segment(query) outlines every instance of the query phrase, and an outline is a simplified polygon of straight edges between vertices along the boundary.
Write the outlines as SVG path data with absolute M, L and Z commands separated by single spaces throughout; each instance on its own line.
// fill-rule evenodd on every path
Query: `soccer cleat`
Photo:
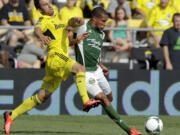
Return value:
M 91 108 L 95 108 L 96 107 L 100 104 L 102 103 L 100 102 L 102 101 L 98 100 L 89 99 L 84 105 L 83 111 L 88 112 Z
M 4 123 L 5 121 L 4 127 L 5 133 L 8 134 L 10 133 L 10 129 L 13 123 L 13 121 L 10 116 L 10 112 L 5 112 L 4 115 Z
M 136 131 L 134 127 L 130 129 L 130 134 L 128 135 L 142 135 L 142 133 L 138 131 Z

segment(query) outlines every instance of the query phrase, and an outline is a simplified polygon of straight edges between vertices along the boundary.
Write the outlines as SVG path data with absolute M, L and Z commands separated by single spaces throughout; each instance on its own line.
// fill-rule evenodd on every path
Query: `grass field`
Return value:
M 21 116 L 14 122 L 11 130 L 11 134 L 16 135 L 126 135 L 126 133 L 119 128 L 115 123 L 106 116 L 71 116 L 67 115 L 53 116 L 32 116 L 24 115 L 22 116 Z M 163 120 L 164 126 L 163 133 L 162 131 L 161 135 L 180 135 L 180 117 L 161 116 L 159 117 Z M 144 127 L 144 123 L 147 118 L 147 116 L 122 116 L 123 120 L 130 125 L 135 125 L 136 129 L 142 131 L 143 135 L 147 135 L 145 132 Z M 0 117 L 0 122 L 1 128 L 0 135 L 4 135 L 3 128 L 4 121 L 3 120 L 3 116 Z

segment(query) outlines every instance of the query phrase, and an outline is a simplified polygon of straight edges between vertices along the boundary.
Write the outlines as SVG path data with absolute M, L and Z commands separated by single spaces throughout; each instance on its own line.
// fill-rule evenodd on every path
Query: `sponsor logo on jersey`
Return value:
M 63 24 L 54 24 L 56 30 L 57 29 L 62 28 L 66 26 Z

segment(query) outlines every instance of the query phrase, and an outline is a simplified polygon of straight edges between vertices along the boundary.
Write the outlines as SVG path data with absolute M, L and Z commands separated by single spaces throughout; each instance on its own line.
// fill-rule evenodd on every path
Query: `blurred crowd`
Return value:
M 173 26 L 172 20 L 173 14 L 180 12 L 180 0 L 50 0 L 52 1 L 55 14 L 59 16 L 66 24 L 71 17 L 82 17 L 87 19 L 91 17 L 90 11 L 94 8 L 98 6 L 102 6 L 107 11 L 109 15 L 109 19 L 107 22 L 106 27 L 121 28 L 127 29 L 130 28 L 144 28 L 163 29 L 167 29 Z M 27 29 L 11 29 L 3 28 L 2 26 L 33 26 L 42 15 L 36 9 L 34 6 L 33 0 L 0 0 L 0 67 L 19 68 L 43 68 L 45 64 L 47 52 L 47 48 L 42 48 L 40 43 L 34 34 L 33 28 L 31 27 Z M 103 48 L 104 52 L 103 61 L 116 63 L 120 62 L 124 58 L 126 61 L 128 58 L 132 48 L 137 47 L 160 48 L 160 41 L 163 35 L 163 31 L 153 31 L 145 32 L 141 31 L 137 33 L 137 37 L 136 42 L 132 42 L 132 32 L 128 30 L 127 31 L 121 30 L 122 31 L 114 30 L 105 31 L 106 36 L 105 41 L 108 45 Z M 71 47 L 69 52 L 70 56 L 74 57 L 73 47 Z

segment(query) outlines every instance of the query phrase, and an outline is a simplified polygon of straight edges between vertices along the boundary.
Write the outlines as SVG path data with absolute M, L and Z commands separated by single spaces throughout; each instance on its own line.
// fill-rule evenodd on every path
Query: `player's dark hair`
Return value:
M 97 7 L 93 9 L 91 13 L 92 18 L 93 17 L 97 17 L 98 18 L 103 16 L 101 15 L 108 15 L 107 12 L 103 9 L 105 8 L 99 7 Z
M 34 0 L 34 4 L 36 8 L 36 9 L 40 9 L 41 8 L 40 5 L 39 0 Z
M 175 17 L 180 17 L 180 13 L 175 13 L 173 16 L 172 21 L 174 22 Z

